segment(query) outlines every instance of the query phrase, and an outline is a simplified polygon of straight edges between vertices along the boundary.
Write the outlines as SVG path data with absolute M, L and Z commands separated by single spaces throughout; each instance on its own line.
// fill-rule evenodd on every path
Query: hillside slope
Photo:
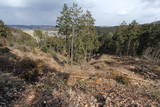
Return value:
M 159 106 L 160 102 L 160 66 L 154 64 L 144 59 L 135 58 L 129 57 L 125 57 L 121 58 L 116 56 L 104 55 L 96 59 L 91 60 L 89 63 L 83 63 L 80 65 L 76 65 L 72 66 L 65 64 L 63 60 L 57 54 L 57 58 L 53 58 L 53 57 L 46 54 L 37 49 L 32 52 L 24 52 L 20 50 L 14 48 L 6 47 L 0 47 L 0 78 L 1 76 L 0 85 L 0 106 L 27 107 L 45 107 L 43 106 L 51 107 L 55 106 L 60 107 L 60 106 L 65 107 L 71 106 L 88 107 L 92 106 L 94 107 L 103 106 L 107 107 L 114 106 Z

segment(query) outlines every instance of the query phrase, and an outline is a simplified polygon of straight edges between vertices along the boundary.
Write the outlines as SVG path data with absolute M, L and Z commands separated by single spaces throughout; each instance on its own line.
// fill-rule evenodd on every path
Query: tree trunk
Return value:
M 4 46 L 7 46 L 7 43 L 6 38 L 3 38 Z
M 74 46 L 74 42 L 75 30 L 74 26 L 73 25 L 72 31 L 72 35 L 71 48 L 71 65 L 73 65 L 73 61 L 74 55 L 73 56 L 74 52 L 73 54 L 74 48 L 73 50 Z
M 69 64 L 70 52 L 70 47 L 68 45 L 69 41 L 68 40 L 68 36 L 66 36 L 65 39 L 65 54 L 67 58 L 67 64 Z
M 129 56 L 130 47 L 131 43 L 131 41 L 130 37 L 128 42 L 127 49 L 127 56 Z

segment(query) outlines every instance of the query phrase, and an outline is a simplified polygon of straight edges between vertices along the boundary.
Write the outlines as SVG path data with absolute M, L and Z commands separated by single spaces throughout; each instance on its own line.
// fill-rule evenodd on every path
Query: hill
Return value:
M 111 32 L 115 32 L 118 27 L 118 26 L 109 27 L 105 27 L 97 26 L 96 28 L 98 33 L 101 34 L 101 33 L 106 34 L 107 34 Z
M 7 39 L 8 45 L 6 46 L 0 46 L 0 106 L 6 106 L 21 107 L 25 105 L 25 107 L 51 107 L 55 106 L 60 107 L 67 107 L 73 105 L 77 105 L 81 107 L 90 106 L 96 107 L 125 106 L 159 106 L 160 102 L 160 66 L 147 59 L 136 57 L 126 57 L 128 56 L 119 57 L 117 56 L 104 54 L 91 59 L 91 61 L 78 63 L 71 66 L 71 65 L 67 63 L 67 57 L 59 53 L 50 53 L 46 48 L 42 49 L 38 47 L 36 41 L 29 35 L 25 33 L 20 30 L 15 29 L 11 29 L 12 37 Z
M 90 106 L 88 105 L 97 106 L 95 105 L 104 106 L 123 105 L 127 106 L 136 105 L 143 105 L 158 106 L 160 97 L 158 93 L 160 92 L 159 88 L 160 84 L 158 71 L 160 70 L 160 66 L 154 64 L 144 59 L 125 57 L 121 58 L 116 56 L 104 55 L 98 58 L 99 59 L 94 59 L 88 63 L 84 63 L 82 66 L 78 65 L 71 66 L 66 64 L 64 65 L 60 65 L 59 62 L 64 62 L 62 61 L 57 62 L 57 59 L 63 59 L 60 56 L 55 59 L 36 49 L 35 52 L 25 52 L 12 48 L 5 48 L 1 47 L 0 50 L 1 54 L 0 55 L 0 66 L 1 70 L 0 75 L 1 79 L 0 84 L 1 88 L 1 93 L 0 106 L 8 106 L 13 105 L 16 107 L 22 107 L 25 103 L 26 107 L 32 106 L 35 107 L 41 107 L 45 105 L 52 107 L 53 105 L 60 106 L 78 105 L 83 106 Z
M 134 20 L 130 25 L 121 27 L 118 31 L 115 27 L 110 28 L 108 27 L 99 29 L 100 32 L 96 33 L 94 26 L 90 26 L 90 31 L 88 30 L 88 26 L 84 26 L 85 28 L 80 28 L 82 32 L 76 32 L 77 35 L 74 39 L 73 36 L 66 38 L 61 36 L 57 37 L 47 35 L 40 30 L 36 30 L 35 33 L 36 39 L 19 29 L 8 27 L 2 23 L 0 25 L 0 106 L 5 107 L 51 107 L 55 106 L 60 107 L 68 107 L 76 105 L 80 107 L 98 107 L 125 106 L 129 107 L 136 106 L 152 106 L 158 107 L 160 103 L 160 69 L 159 60 L 160 56 L 159 43 L 159 33 L 160 35 L 159 25 L 148 25 L 140 26 Z M 74 56 L 71 60 L 71 50 L 72 50 Z M 67 27 L 68 32 L 72 30 Z M 112 54 L 108 55 L 110 51 Z M 112 32 L 114 33 L 107 33 Z
M 154 21 L 156 22 L 152 22 L 151 24 L 160 24 L 160 21 Z
M 7 25 L 14 28 L 23 29 L 33 30 L 36 29 L 54 29 L 55 27 L 56 26 L 46 25 Z
M 105 26 L 107 27 L 103 26 L 96 26 L 97 32 L 100 34 L 107 34 L 111 32 L 114 33 L 117 29 L 119 26 Z M 143 27 L 143 25 L 147 25 L 158 24 L 159 26 L 160 22 L 160 21 L 156 21 L 151 23 L 142 24 Z

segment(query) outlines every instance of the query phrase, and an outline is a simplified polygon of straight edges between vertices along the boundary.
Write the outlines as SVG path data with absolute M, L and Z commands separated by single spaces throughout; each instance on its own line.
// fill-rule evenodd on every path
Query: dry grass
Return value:
M 137 101 L 147 101 L 148 105 L 152 100 L 157 101 L 151 98 L 153 97 L 148 97 L 148 95 L 154 96 L 156 99 L 160 99 L 159 92 L 159 86 L 157 85 L 157 89 L 153 88 L 147 89 L 143 88 L 146 87 L 152 86 L 156 84 L 155 80 L 145 79 L 141 74 L 131 71 L 131 68 L 136 69 L 138 65 L 137 63 L 141 60 L 139 59 L 132 59 L 128 58 L 120 59 L 119 57 L 104 55 L 98 59 L 94 59 L 88 63 L 84 63 L 81 65 L 75 65 L 71 66 L 66 64 L 63 66 L 58 63 L 55 59 L 37 49 L 34 49 L 34 52 L 25 52 L 15 49 L 10 48 L 9 54 L 8 52 L 3 53 L 3 58 L 1 58 L 0 63 L 4 64 L 8 64 L 13 65 L 10 63 L 17 64 L 11 69 L 16 68 L 14 71 L 23 79 L 27 81 L 37 81 L 22 94 L 24 94 L 15 107 L 21 107 L 22 103 L 20 102 L 26 102 L 26 105 L 31 106 L 37 106 L 41 107 L 46 106 L 53 106 L 53 104 L 58 106 L 80 105 L 83 107 L 87 105 L 87 106 L 92 105 L 96 106 L 101 105 L 107 105 L 107 102 L 114 102 L 118 103 L 124 100 L 128 101 L 128 105 L 130 104 L 129 101 L 136 101 L 133 100 L 136 95 Z M 146 90 L 138 93 L 135 92 L 140 89 Z M 158 70 L 160 66 L 152 67 L 156 70 Z M 136 89 L 132 89 L 131 87 L 136 87 Z M 149 90 L 149 94 L 145 91 Z M 59 54 L 57 57 L 59 58 Z
M 126 75 L 123 74 L 119 72 L 111 72 L 108 78 L 116 80 L 118 83 L 122 84 L 127 85 L 131 84 L 131 82 L 130 78 Z
M 17 62 L 16 65 L 16 69 L 15 73 L 22 78 L 23 78 L 28 81 L 33 82 L 38 81 L 40 75 L 41 76 L 43 73 L 43 62 L 41 61 L 34 61 L 31 59 L 27 57 L 24 57 L 24 58 Z

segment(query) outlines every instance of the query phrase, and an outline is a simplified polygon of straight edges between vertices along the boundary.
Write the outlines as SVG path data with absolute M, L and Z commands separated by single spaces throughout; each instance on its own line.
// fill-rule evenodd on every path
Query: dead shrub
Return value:
M 155 98 L 159 100 L 157 101 L 160 101 L 160 90 L 155 90 L 151 92 L 151 95 L 155 97 Z
M 14 66 L 14 61 L 11 59 L 7 57 L 1 56 L 0 57 L 0 71 L 3 72 L 11 72 L 13 70 Z
M 51 94 L 53 93 L 48 90 L 46 90 L 42 92 L 41 93 L 35 100 L 36 100 L 33 105 L 35 107 L 62 107 L 67 104 L 63 98 L 63 96 L 55 96 Z
M 37 85 L 40 85 L 38 86 L 44 89 L 51 90 L 55 89 L 59 91 L 65 91 L 67 88 L 68 87 L 66 83 L 67 79 L 65 78 L 68 78 L 69 75 L 65 73 L 63 73 L 60 75 L 59 73 L 55 72 L 49 72 L 47 73 L 40 79 L 39 83 L 42 83 Z
M 78 89 L 84 92 L 86 92 L 88 88 L 88 86 L 86 82 L 86 81 L 81 80 L 77 80 L 74 86 L 73 87 L 75 90 Z
M 33 61 L 33 60 L 29 58 L 25 58 L 21 60 L 17 63 L 16 69 L 17 69 L 15 73 L 26 80 L 30 82 L 34 82 L 38 81 L 39 76 L 42 74 L 42 69 L 40 65 L 41 61 Z
M 24 52 L 30 52 L 31 50 L 31 48 L 26 46 L 21 45 L 19 46 L 15 46 L 16 48 Z
M 10 52 L 10 49 L 6 48 L 0 48 L 0 55 L 3 55 Z
M 110 75 L 110 79 L 113 79 L 119 83 L 126 85 L 129 85 L 130 83 L 130 78 L 128 78 L 128 76 L 118 72 L 114 72 L 110 73 L 109 77 Z

